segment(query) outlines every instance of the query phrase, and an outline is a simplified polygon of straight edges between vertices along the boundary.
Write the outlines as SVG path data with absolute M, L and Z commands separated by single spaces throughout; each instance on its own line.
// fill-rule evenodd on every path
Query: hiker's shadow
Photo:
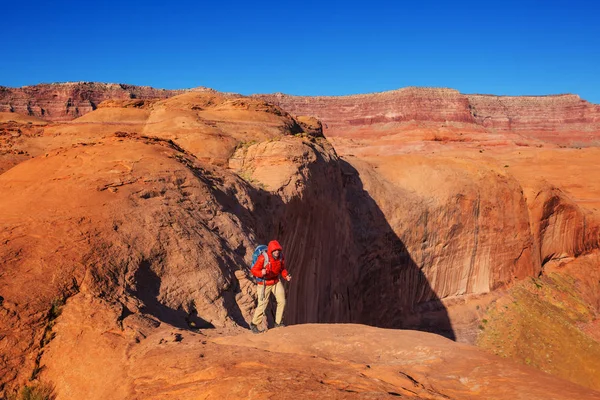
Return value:
M 429 283 L 421 268 L 413 259 L 404 243 L 393 230 L 384 214 L 373 198 L 364 188 L 358 171 L 346 161 L 339 160 L 342 171 L 340 184 L 345 188 L 341 196 L 332 191 L 293 201 L 285 206 L 281 219 L 291 225 L 280 224 L 272 234 L 281 239 L 294 281 L 289 285 L 287 323 L 328 322 L 341 322 L 360 323 L 387 328 L 415 329 L 436 333 L 456 341 L 456 337 L 446 309 Z M 313 193 L 307 186 L 305 193 Z

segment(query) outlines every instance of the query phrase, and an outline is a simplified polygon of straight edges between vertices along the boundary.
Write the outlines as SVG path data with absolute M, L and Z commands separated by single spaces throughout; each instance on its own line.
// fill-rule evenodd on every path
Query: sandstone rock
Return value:
M 99 103 L 108 99 L 146 99 L 171 97 L 182 92 L 177 90 L 166 90 L 120 84 L 107 84 L 87 82 L 75 82 L 77 83 L 44 84 L 14 88 L 0 87 L 0 112 L 15 112 L 38 117 L 51 121 L 66 121 L 76 118 L 96 109 Z
M 26 116 L 15 113 L 0 113 L 0 174 L 17 164 L 30 158 L 32 155 L 29 150 L 28 141 L 32 138 L 41 136 L 47 122 L 30 116 Z
M 596 215 L 580 207 L 559 189 L 546 185 L 538 189 L 536 193 L 532 193 L 530 206 L 532 221 L 532 230 L 540 252 L 540 258 L 543 264 L 551 260 L 572 257 L 576 257 L 589 252 L 600 247 L 600 222 Z
M 240 249 L 250 248 L 254 240 L 252 232 L 240 228 L 253 225 L 239 220 L 253 218 L 239 202 L 248 203 L 248 187 L 234 176 L 216 172 L 162 141 L 130 138 L 113 138 L 92 146 L 81 146 L 51 152 L 48 157 L 39 157 L 19 165 L 0 176 L 2 218 L 0 222 L 1 256 L 0 292 L 4 298 L 3 311 L 10 303 L 12 311 L 4 312 L 0 321 L 6 364 L 2 365 L 2 385 L 11 380 L 16 369 L 22 379 L 30 376 L 41 350 L 47 314 L 53 303 L 79 291 L 121 305 L 124 314 L 140 311 L 177 326 L 187 327 L 192 321 L 196 327 L 242 323 L 249 318 L 236 306 L 237 280 L 233 272 L 246 263 Z M 221 199 L 227 191 L 238 192 L 239 200 L 232 199 L 236 214 L 222 211 L 229 204 Z
M 77 398 L 100 399 L 109 396 L 113 399 L 161 399 L 175 396 L 179 399 L 192 399 L 208 397 L 235 399 L 276 396 L 283 399 L 310 397 L 327 399 L 400 397 L 414 399 L 513 399 L 518 397 L 533 399 L 599 399 L 598 393 L 534 370 L 485 353 L 473 347 L 454 343 L 434 335 L 411 331 L 394 331 L 356 325 L 304 325 L 272 330 L 263 335 L 241 334 L 237 331 L 201 334 L 177 330 L 165 326 L 148 331 L 137 343 L 130 336 L 130 328 L 115 332 L 97 324 L 75 331 L 64 320 L 57 325 L 58 334 L 43 357 L 49 367 L 45 377 L 54 380 L 59 398 Z M 86 357 L 85 351 L 106 353 L 104 360 L 113 362 L 87 365 L 85 360 L 99 357 Z M 106 382 L 108 376 L 115 385 L 109 393 Z M 72 313 L 80 308 L 73 297 L 73 311 L 64 311 Z M 59 365 L 70 369 L 62 375 Z M 93 305 L 97 313 L 103 308 Z
M 596 390 L 600 390 L 600 343 L 598 339 L 597 321 L 600 314 L 600 255 L 597 251 L 574 259 L 549 261 L 545 266 L 545 272 L 543 276 L 520 282 L 494 303 L 486 313 L 479 327 L 478 345 L 500 356 L 516 360 L 523 364 L 533 366 L 545 372 Z
M 465 95 L 451 89 L 417 88 L 405 88 L 393 91 L 363 95 L 307 97 L 278 94 L 257 96 L 280 106 L 294 114 L 315 116 L 326 125 L 325 134 L 329 137 L 352 137 L 364 127 L 379 135 L 386 131 L 390 134 L 401 132 L 402 126 L 413 121 L 436 122 L 434 132 L 447 125 L 460 127 L 468 132 L 482 129 L 488 134 L 495 135 L 495 130 L 507 133 L 517 132 L 519 136 L 505 135 L 509 139 L 519 141 L 530 139 L 573 146 L 597 143 L 600 138 L 600 106 L 586 102 L 575 95 L 537 96 L 515 96 Z
M 297 119 L 299 123 L 302 128 L 309 136 L 318 137 L 323 137 L 323 129 L 321 121 L 314 117 L 298 116 Z
M 365 345 L 343 329 L 330 331 L 340 340 L 335 351 L 338 378 L 325 377 L 321 371 L 333 368 L 330 360 L 307 360 L 312 349 L 291 346 L 300 366 L 271 353 L 267 364 L 251 364 L 265 351 L 223 348 L 223 343 L 203 344 L 201 336 L 240 332 L 254 310 L 255 288 L 245 268 L 255 245 L 276 238 L 282 242 L 293 280 L 287 287 L 288 300 L 287 323 L 328 322 L 358 322 L 384 327 L 409 327 L 436 332 L 461 341 L 473 341 L 484 313 L 519 281 L 539 275 L 567 258 L 582 256 L 598 247 L 598 220 L 580 203 L 598 198 L 591 166 L 586 189 L 574 183 L 565 171 L 582 171 L 597 154 L 591 149 L 535 148 L 548 144 L 544 136 L 523 137 L 543 116 L 537 111 L 523 123 L 527 130 L 486 126 L 469 106 L 469 97 L 452 90 L 414 89 L 348 98 L 298 99 L 294 114 L 311 116 L 310 106 L 324 113 L 325 133 L 332 136 L 333 145 L 321 136 L 316 118 L 296 117 L 264 100 L 206 90 L 189 91 L 166 99 L 112 99 L 71 122 L 40 126 L 21 121 L 4 124 L 3 148 L 26 152 L 26 157 L 6 161 L 11 168 L 0 174 L 0 356 L 0 383 L 7 390 L 34 375 L 55 382 L 63 397 L 110 396 L 101 385 L 108 375 L 121 386 L 114 394 L 123 398 L 174 396 L 196 398 L 199 390 L 218 396 L 228 389 L 241 397 L 263 392 L 248 377 L 258 367 L 291 370 L 301 386 L 291 386 L 290 397 L 302 387 L 315 396 L 339 396 L 346 389 L 372 396 L 394 393 L 421 398 L 482 396 L 503 398 L 497 391 L 458 379 L 437 391 L 420 379 L 394 378 L 386 372 L 396 361 L 387 358 L 374 375 L 358 375 L 352 364 L 364 354 L 347 352 Z M 529 155 L 545 152 L 548 164 L 560 154 L 560 167 L 532 169 Z M 351 326 L 354 332 L 381 337 L 372 351 L 383 354 L 389 337 Z M 416 363 L 420 371 L 431 365 L 413 353 L 406 353 L 407 363 Z M 594 396 L 566 384 L 565 396 Z M 519 383 L 514 392 L 545 397 L 546 378 L 541 391 L 531 394 Z M 248 376 L 234 387 L 222 377 Z M 475 360 L 483 360 L 474 349 L 459 347 Z M 296 340 L 316 343 L 300 329 Z M 570 165 L 567 150 L 582 156 Z M 88 370 L 91 386 L 78 378 Z M 205 352 L 222 356 L 198 361 Z M 519 139 L 528 156 L 514 149 Z M 310 361 L 316 364 L 310 375 L 305 370 Z M 456 366 L 456 376 L 463 376 L 464 366 Z M 317 338 L 328 338 L 327 332 L 317 331 Z M 187 344 L 202 342 L 201 351 Z M 325 355 L 325 343 L 314 345 Z M 83 360 L 86 348 L 95 356 Z M 380 372 L 392 380 L 377 381 Z M 593 135 L 595 123 L 585 120 Z M 539 173 L 550 183 L 540 185 Z M 490 369 L 491 376 L 507 372 Z M 255 340 L 253 346 L 269 350 Z M 594 330 L 593 320 L 585 328 Z

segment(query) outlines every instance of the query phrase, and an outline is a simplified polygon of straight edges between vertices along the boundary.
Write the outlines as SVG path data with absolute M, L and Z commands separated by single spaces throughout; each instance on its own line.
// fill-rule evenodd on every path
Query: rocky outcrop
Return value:
M 469 110 L 469 102 L 467 97 L 452 89 L 414 88 L 410 87 L 382 93 L 345 96 L 292 96 L 279 93 L 272 95 L 257 95 L 257 96 L 282 107 L 295 115 L 307 115 L 316 117 L 326 125 L 327 129 L 336 130 L 348 127 L 390 122 L 400 122 L 413 120 L 442 122 L 446 121 L 467 122 L 473 123 L 474 119 Z
M 48 370 L 42 376 L 53 383 L 60 398 L 112 399 L 116 400 L 140 398 L 154 400 L 169 398 L 187 399 L 210 398 L 243 399 L 276 396 L 281 399 L 308 398 L 332 399 L 381 398 L 399 398 L 416 400 L 477 399 L 511 400 L 516 398 L 565 400 L 578 399 L 598 400 L 600 396 L 597 392 L 492 355 L 470 346 L 455 343 L 435 335 L 412 331 L 387 330 L 357 325 L 333 324 L 309 324 L 275 329 L 259 336 L 238 330 L 194 333 L 165 326 L 156 328 L 139 321 L 137 325 L 146 335 L 132 337 L 132 321 L 127 321 L 123 330 L 98 315 L 100 311 L 110 315 L 105 304 L 76 296 L 71 299 L 56 327 L 61 332 L 53 341 L 43 359 Z M 264 377 L 257 377 L 257 371 L 263 371 Z M 95 312 L 96 318 L 90 318 L 90 311 Z M 102 353 L 103 358 L 89 356 Z
M 465 95 L 468 99 L 470 112 L 476 122 L 484 127 L 505 130 L 555 131 L 574 130 L 590 131 L 590 128 L 598 129 L 600 122 L 600 106 L 588 102 L 575 95 L 567 94 L 565 95 L 537 96 L 504 96 L 482 95 Z
M 277 142 L 261 143 L 237 151 L 229 166 L 266 189 L 280 193 L 283 212 L 275 214 L 276 234 L 289 249 L 287 255 L 297 283 L 290 287 L 288 322 L 294 323 L 317 322 L 357 322 L 386 327 L 407 327 L 430 330 L 455 338 L 455 332 L 440 300 L 463 295 L 486 293 L 540 272 L 540 263 L 534 250 L 526 203 L 520 185 L 504 172 L 485 165 L 464 164 L 450 159 L 415 156 L 396 159 L 394 163 L 376 164 L 354 159 L 343 160 L 331 155 L 331 151 L 300 148 L 286 140 Z M 407 317 L 423 306 L 443 310 L 436 319 L 410 321 Z
M 590 252 L 595 249 L 600 248 L 600 222 L 597 215 L 581 207 L 561 190 L 546 184 L 531 193 L 532 199 L 529 206 L 531 214 L 532 230 L 540 256 L 540 260 L 545 264 L 550 261 L 576 257 Z
M 81 116 L 96 109 L 102 101 L 110 99 L 142 99 L 167 98 L 184 92 L 180 90 L 173 90 L 155 89 L 150 87 L 121 84 L 109 84 L 89 82 L 75 82 L 71 83 L 43 84 L 16 88 L 0 87 L 0 112 L 13 112 L 37 117 L 50 121 L 67 121 Z
M 397 133 L 398 128 L 397 124 L 411 121 L 434 122 L 438 129 L 448 124 L 468 124 L 462 128 L 466 131 L 479 130 L 513 132 L 552 143 L 576 145 L 595 143 L 600 139 L 600 106 L 587 102 L 576 95 L 530 96 L 467 95 L 451 89 L 417 88 L 406 88 L 392 91 L 372 94 L 345 96 L 321 96 L 313 97 L 278 94 L 256 96 L 280 106 L 296 115 L 310 115 L 318 118 L 325 124 L 327 136 L 352 136 L 360 127 L 372 129 L 372 135 L 380 136 L 386 131 Z
M 48 338 L 53 309 L 77 293 L 104 299 L 123 317 L 142 312 L 152 319 L 181 327 L 222 326 L 236 322 L 242 324 L 248 319 L 249 310 L 242 310 L 236 301 L 239 288 L 234 272 L 245 264 L 243 249 L 251 248 L 256 241 L 248 229 L 255 224 L 243 220 L 254 217 L 241 205 L 248 202 L 248 186 L 231 174 L 216 173 L 209 165 L 199 163 L 167 142 L 123 137 L 116 137 L 90 147 L 82 146 L 49 152 L 46 156 L 22 163 L 0 176 L 3 215 L 0 222 L 1 254 L 0 292 L 3 298 L 0 316 L 3 362 L 0 367 L 1 385 L 18 378 L 22 380 L 36 374 L 36 366 Z M 237 192 L 239 196 L 223 200 L 226 191 Z M 237 207 L 238 213 L 223 213 L 223 207 Z M 23 222 L 22 215 L 32 215 Z

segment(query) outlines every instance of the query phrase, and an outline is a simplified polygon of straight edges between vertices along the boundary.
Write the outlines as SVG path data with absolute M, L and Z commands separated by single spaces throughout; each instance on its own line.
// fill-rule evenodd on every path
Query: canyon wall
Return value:
M 469 102 L 467 97 L 452 89 L 444 89 L 414 88 L 410 87 L 381 93 L 344 96 L 292 96 L 283 94 L 261 95 L 256 96 L 281 106 L 290 112 L 297 115 L 311 115 L 319 119 L 330 129 L 334 130 L 349 126 L 366 125 L 388 122 L 398 122 L 414 120 L 443 122 L 445 121 L 476 122 L 469 111 Z
M 569 141 L 576 143 L 596 143 L 600 138 L 600 106 L 583 100 L 578 95 L 521 96 L 467 95 L 451 89 L 421 88 L 406 88 L 392 91 L 372 94 L 345 96 L 292 96 L 283 94 L 259 95 L 256 96 L 278 105 L 296 115 L 309 115 L 319 118 L 325 124 L 327 136 L 347 136 L 358 127 L 371 127 L 374 134 L 381 134 L 382 130 L 394 131 L 395 126 L 389 123 L 403 123 L 411 121 L 434 122 L 436 127 L 444 127 L 444 124 L 458 124 L 467 130 L 475 129 L 493 131 L 516 132 L 551 142 L 563 143 Z
M 138 86 L 122 84 L 109 84 L 89 82 L 76 82 L 72 83 L 42 84 L 17 88 L 0 87 L 0 112 L 11 112 L 38 117 L 50 121 L 68 121 L 79 117 L 95 110 L 102 101 L 110 99 L 144 99 L 167 98 L 183 92 L 179 90 L 172 90 L 156 89 L 146 86 Z

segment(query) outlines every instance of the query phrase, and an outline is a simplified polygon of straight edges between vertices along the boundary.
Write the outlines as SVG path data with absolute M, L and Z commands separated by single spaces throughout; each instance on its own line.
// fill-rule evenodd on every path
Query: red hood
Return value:
M 282 248 L 278 241 L 274 240 L 273 240 L 269 242 L 267 252 L 270 259 L 274 259 L 272 255 L 272 252 L 276 250 L 280 250 L 283 253 L 282 250 Z M 281 253 L 280 259 L 283 259 L 283 254 L 282 255 Z

